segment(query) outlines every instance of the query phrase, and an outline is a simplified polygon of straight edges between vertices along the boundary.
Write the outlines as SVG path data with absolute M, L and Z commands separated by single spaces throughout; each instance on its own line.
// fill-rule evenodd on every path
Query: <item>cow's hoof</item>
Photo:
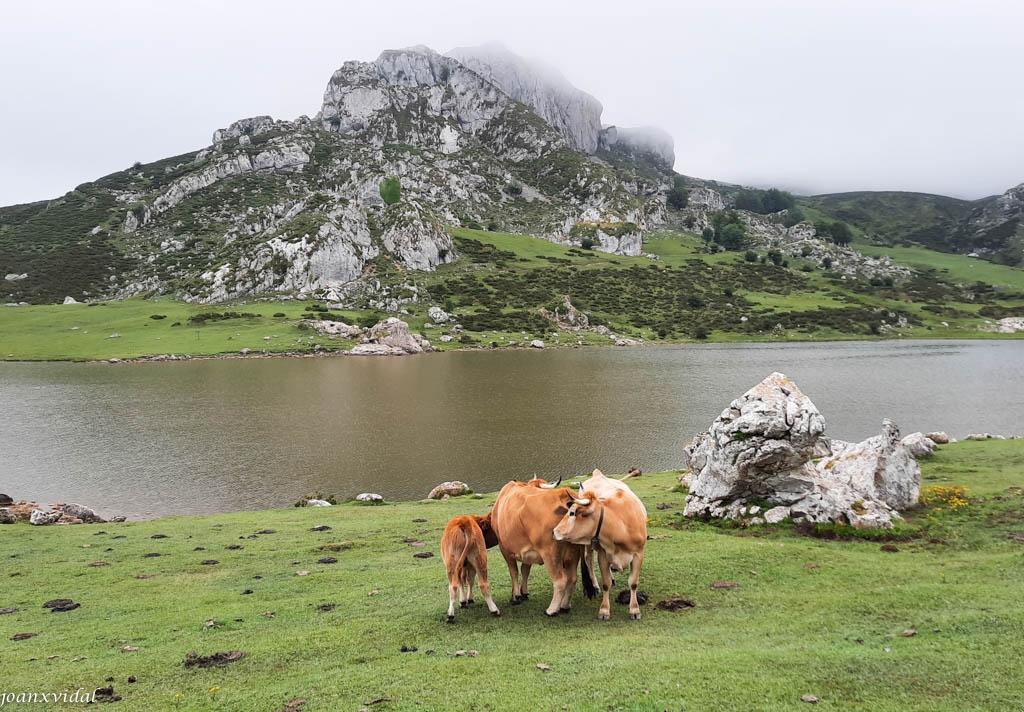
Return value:
M 609 621 L 610 619 L 610 614 L 599 614 L 597 619 L 604 621 Z
M 475 601 L 473 598 L 469 598 L 468 600 L 467 598 L 466 604 L 467 606 L 475 603 Z
M 523 601 L 524 600 L 520 597 L 513 596 L 509 601 L 510 605 L 516 606 L 520 605 Z
M 638 613 L 631 613 L 629 617 L 633 620 L 639 620 L 641 619 L 641 615 L 638 611 Z
M 468 602 L 464 601 L 462 602 L 460 602 L 459 606 L 464 609 L 468 607 Z
M 544 615 L 548 617 L 555 617 L 559 615 L 559 611 L 555 611 L 554 613 L 550 613 L 546 610 L 545 609 Z
M 560 608 L 559 611 L 560 614 L 567 614 L 571 613 L 572 608 Z
M 529 600 L 529 595 L 528 593 L 524 593 L 521 595 L 521 599 L 524 601 Z
M 502 615 L 501 614 L 500 610 L 494 610 L 496 611 L 492 611 L 491 614 L 494 617 L 499 617 Z
M 448 616 L 446 622 L 449 624 L 454 624 L 455 622 L 455 615 L 450 615 L 452 616 Z

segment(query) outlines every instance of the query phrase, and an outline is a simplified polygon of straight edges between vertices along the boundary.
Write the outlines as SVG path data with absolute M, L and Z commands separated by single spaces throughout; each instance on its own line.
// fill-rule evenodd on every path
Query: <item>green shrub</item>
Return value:
M 149 318 L 153 320 L 162 320 L 166 318 L 166 315 L 156 314 L 152 314 Z
M 387 177 L 380 183 L 380 195 L 386 204 L 392 205 L 400 201 L 401 197 L 401 186 L 398 177 Z
M 286 317 L 286 314 L 283 312 L 277 312 L 273 314 L 273 317 L 278 318 Z

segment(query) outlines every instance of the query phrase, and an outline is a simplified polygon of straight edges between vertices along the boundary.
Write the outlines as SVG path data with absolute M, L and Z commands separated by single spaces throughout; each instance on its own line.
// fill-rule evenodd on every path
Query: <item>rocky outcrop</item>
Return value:
M 8 508 L 4 507 L 0 507 L 0 524 L 12 524 L 17 523 L 18 519 L 16 515 Z
M 357 338 L 363 335 L 363 329 L 357 326 L 338 321 L 324 320 L 312 320 L 308 322 L 313 330 L 320 334 L 336 336 L 342 336 L 348 338 Z
M 430 271 L 439 265 L 451 262 L 456 258 L 451 237 L 439 219 L 434 216 L 421 204 L 415 201 L 400 203 L 383 208 L 378 219 L 379 226 L 382 231 L 381 239 L 385 248 L 400 259 L 403 264 L 412 269 Z
M 447 154 L 457 152 L 462 146 L 461 135 L 475 136 L 499 155 L 514 161 L 535 158 L 552 143 L 563 143 L 557 133 L 542 122 L 532 126 L 519 115 L 520 107 L 494 84 L 454 59 L 441 55 L 426 47 L 418 46 L 399 50 L 384 51 L 374 63 L 346 62 L 332 77 L 325 92 L 321 110 L 317 117 L 325 129 L 345 135 L 358 135 L 380 147 L 388 143 L 405 143 Z M 510 142 L 506 129 L 513 127 L 516 139 Z
M 500 43 L 494 42 L 478 46 L 453 49 L 446 54 L 491 82 L 511 98 L 528 106 L 564 136 L 574 148 L 589 154 L 596 153 L 600 140 L 602 106 L 596 98 L 576 88 L 554 68 L 537 62 L 531 62 L 511 52 Z
M 576 331 L 589 328 L 589 318 L 586 313 L 578 310 L 571 302 L 568 295 L 561 295 L 561 304 L 552 310 L 545 308 L 540 309 L 540 314 L 561 329 L 569 331 Z
M 819 463 L 818 470 L 824 476 L 841 481 L 866 498 L 877 500 L 897 510 L 905 509 L 917 503 L 920 492 L 920 467 L 909 450 L 902 444 L 898 425 L 886 418 L 883 422 L 883 432 L 862 442 L 837 449 L 836 441 L 832 441 L 832 455 Z
M 681 481 L 690 488 L 685 509 L 685 515 L 742 519 L 750 523 L 781 520 L 790 517 L 797 521 L 846 523 L 857 527 L 891 527 L 900 510 L 917 502 L 920 484 L 920 467 L 899 440 L 899 429 L 890 421 L 885 421 L 883 434 L 854 445 L 824 438 L 825 420 L 810 400 L 784 374 L 774 373 L 731 404 L 708 429 L 686 447 L 684 458 L 690 470 Z M 760 505 L 750 504 L 751 499 L 775 505 L 762 514 Z
M 350 353 L 358 355 L 395 355 L 421 353 L 431 348 L 428 341 L 418 334 L 411 332 L 407 323 L 395 317 L 391 317 L 373 326 L 363 338 L 363 343 L 353 349 Z
M 670 171 L 675 163 L 674 142 L 670 134 L 656 127 L 647 127 L 627 128 L 611 126 L 602 130 L 600 137 L 601 147 L 613 151 L 619 152 L 631 157 L 652 162 Z
M 442 307 L 432 306 L 428 310 L 428 315 L 433 323 L 438 324 L 443 324 L 448 322 L 451 317 Z
M 1015 333 L 1024 331 L 1024 317 L 1005 317 L 992 324 L 987 323 L 979 328 L 979 330 L 1000 333 Z
M 1021 265 L 1021 256 L 1024 252 L 1024 182 L 1008 190 L 996 199 L 985 202 L 979 207 L 973 210 L 960 229 L 959 243 L 970 246 L 972 256 L 982 256 L 999 255 L 1009 259 L 1007 263 Z

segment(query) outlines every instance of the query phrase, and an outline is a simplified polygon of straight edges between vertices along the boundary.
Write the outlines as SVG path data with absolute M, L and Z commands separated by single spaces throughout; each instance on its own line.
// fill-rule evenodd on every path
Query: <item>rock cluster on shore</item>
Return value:
M 83 505 L 72 503 L 58 503 L 45 510 L 37 502 L 23 500 L 15 502 L 10 496 L 0 494 L 0 524 L 12 524 L 22 521 L 38 526 L 54 524 L 81 524 L 113 522 L 122 522 L 127 519 L 123 516 L 114 517 L 109 520 L 102 518 L 93 510 Z
M 751 523 L 773 523 L 786 519 L 816 523 L 840 523 L 862 528 L 891 527 L 900 516 L 897 511 L 916 504 L 920 489 L 920 469 L 911 448 L 923 453 L 925 436 L 918 433 L 908 437 L 910 448 L 900 438 L 898 426 L 886 418 L 881 434 L 855 444 L 825 438 L 825 419 L 808 397 L 784 374 L 774 373 L 730 404 L 705 433 L 699 434 L 684 452 L 689 471 L 680 479 L 689 487 L 685 515 L 736 519 Z

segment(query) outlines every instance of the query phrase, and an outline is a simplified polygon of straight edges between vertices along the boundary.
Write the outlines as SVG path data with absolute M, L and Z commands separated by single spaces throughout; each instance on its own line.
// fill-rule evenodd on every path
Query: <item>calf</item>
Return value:
M 462 608 L 473 603 L 473 587 L 475 579 L 479 575 L 479 588 L 492 615 L 500 617 L 500 612 L 491 597 L 487 571 L 487 548 L 497 544 L 497 539 L 491 525 L 491 518 L 489 514 L 483 517 L 471 515 L 458 516 L 452 519 L 447 525 L 442 538 L 442 555 L 445 562 L 449 586 L 449 604 L 447 621 L 453 624 L 455 620 L 454 606 L 457 595 Z

